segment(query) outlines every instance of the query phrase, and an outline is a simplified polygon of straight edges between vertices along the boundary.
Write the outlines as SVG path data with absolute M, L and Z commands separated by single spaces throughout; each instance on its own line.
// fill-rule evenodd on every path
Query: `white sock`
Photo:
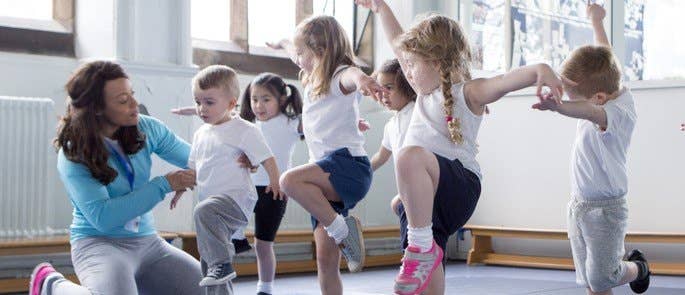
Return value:
M 408 227 L 408 245 L 414 246 L 419 248 L 421 252 L 427 252 L 432 248 L 433 240 L 432 224 L 425 227 L 417 228 Z
M 323 228 L 327 231 L 329 236 L 335 240 L 336 244 L 340 244 L 340 242 L 349 234 L 349 229 L 342 215 L 337 215 L 333 222 L 328 226 Z
M 40 295 L 49 294 L 53 294 L 55 287 L 58 283 L 62 281 L 66 281 L 66 280 L 62 274 L 58 272 L 53 272 L 44 278 L 41 288 L 41 290 Z
M 273 292 L 273 281 L 268 282 L 264 282 L 260 280 L 259 279 L 257 286 L 257 292 L 262 292 L 270 294 L 274 293 Z

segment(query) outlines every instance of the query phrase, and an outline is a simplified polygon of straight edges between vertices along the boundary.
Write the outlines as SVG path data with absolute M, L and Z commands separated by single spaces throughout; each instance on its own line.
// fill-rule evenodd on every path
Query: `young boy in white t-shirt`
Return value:
M 560 104 L 550 98 L 532 106 L 537 109 L 555 111 L 566 116 L 579 119 L 571 162 L 572 199 L 569 204 L 568 219 L 568 233 L 572 249 L 578 283 L 587 287 L 588 294 L 612 294 L 612 288 L 628 283 L 633 291 L 639 294 L 647 291 L 650 276 L 648 264 L 640 250 L 632 250 L 624 261 L 624 243 L 627 227 L 628 209 L 625 197 L 627 190 L 626 155 L 636 121 L 636 113 L 632 95 L 628 89 L 621 86 L 621 74 L 620 65 L 613 54 L 602 24 L 605 12 L 601 6 L 591 3 L 586 9 L 592 21 L 597 46 L 584 46 L 574 50 L 564 63 L 562 71 L 562 81 L 570 99 Z
M 281 195 L 278 181 L 280 176 L 276 162 L 262 134 L 255 125 L 237 116 L 232 115 L 239 93 L 237 74 L 227 66 L 213 65 L 202 70 L 193 79 L 193 91 L 198 114 L 205 123 L 195 132 L 189 158 L 188 166 L 197 171 L 197 191 L 200 201 L 194 211 L 194 218 L 197 235 L 197 243 L 202 262 L 208 266 L 207 273 L 199 286 L 221 285 L 236 277 L 232 262 L 235 250 L 230 238 L 235 232 L 243 229 L 248 223 L 248 218 L 252 213 L 258 197 L 248 169 L 241 166 L 237 159 L 244 153 L 251 163 L 261 163 L 267 172 L 270 184 L 266 188 L 267 192 L 272 191 L 276 197 Z M 171 205 L 173 209 L 181 194 L 177 194 Z

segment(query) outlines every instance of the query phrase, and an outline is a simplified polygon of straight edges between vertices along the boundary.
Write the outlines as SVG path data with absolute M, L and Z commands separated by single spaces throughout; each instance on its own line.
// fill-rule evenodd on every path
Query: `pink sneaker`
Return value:
M 56 272 L 56 271 L 50 263 L 44 262 L 36 266 L 33 270 L 30 278 L 29 291 L 29 295 L 40 295 L 42 286 L 45 279 L 49 275 Z
M 419 248 L 414 246 L 408 246 L 405 251 L 400 272 L 395 280 L 394 290 L 396 294 L 405 295 L 410 295 L 419 294 L 424 291 L 427 287 L 435 270 L 441 264 L 443 257 L 443 250 L 433 241 L 432 248 L 427 252 L 421 253 Z

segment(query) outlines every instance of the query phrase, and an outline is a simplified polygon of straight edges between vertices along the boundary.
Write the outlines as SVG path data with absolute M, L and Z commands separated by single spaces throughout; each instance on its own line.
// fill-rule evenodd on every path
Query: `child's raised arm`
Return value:
M 355 0 L 356 4 L 369 9 L 380 16 L 381 22 L 387 38 L 391 46 L 396 57 L 402 62 L 401 56 L 399 51 L 393 45 L 394 40 L 403 33 L 403 29 L 390 8 L 385 1 L 381 0 Z
M 473 106 L 472 109 L 481 109 L 486 105 L 494 102 L 498 100 L 509 92 L 521 89 L 529 86 L 536 85 L 537 89 L 536 95 L 542 100 L 554 98 L 560 104 L 563 93 L 563 89 L 561 80 L 547 64 L 537 64 L 516 68 L 504 74 L 489 78 L 481 78 L 468 81 L 464 86 L 464 94 L 467 101 Z M 542 92 L 544 86 L 549 87 L 551 91 L 552 96 L 545 96 Z
M 591 4 L 589 0 L 586 10 L 588 17 L 591 20 L 594 34 L 595 44 L 608 47 L 612 48 L 604 28 L 603 21 L 606 15 L 605 9 L 601 6 L 597 4 Z

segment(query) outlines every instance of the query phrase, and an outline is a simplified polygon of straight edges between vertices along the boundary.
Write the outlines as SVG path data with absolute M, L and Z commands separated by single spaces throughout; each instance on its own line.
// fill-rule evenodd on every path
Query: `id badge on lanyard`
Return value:
M 120 165 L 124 167 L 124 172 L 129 183 L 130 191 L 133 191 L 133 186 L 135 177 L 133 168 L 130 162 L 121 155 L 117 150 L 109 141 L 105 140 L 106 143 L 112 152 L 115 156 Z M 139 227 L 141 218 L 142 217 L 138 216 L 133 219 L 127 222 L 124 227 L 127 230 L 131 232 L 135 232 L 135 233 L 139 232 Z

